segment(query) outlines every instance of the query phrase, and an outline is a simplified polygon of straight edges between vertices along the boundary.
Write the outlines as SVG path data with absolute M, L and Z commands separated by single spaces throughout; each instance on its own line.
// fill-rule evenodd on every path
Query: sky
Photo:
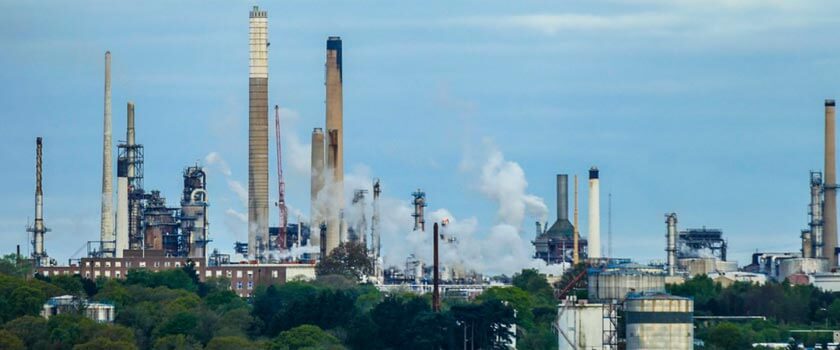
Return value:
M 677 212 L 680 229 L 705 226 L 723 229 L 732 257 L 745 265 L 754 251 L 796 251 L 807 217 L 809 171 L 822 168 L 823 99 L 840 97 L 840 53 L 836 38 L 840 3 L 828 1 L 722 1 L 609 0 L 605 1 L 470 1 L 450 2 L 332 1 L 242 2 L 235 1 L 127 2 L 96 1 L 0 2 L 0 195 L 0 252 L 29 251 L 24 227 L 34 214 L 34 138 L 44 136 L 44 190 L 48 253 L 62 263 L 83 254 L 87 242 L 99 238 L 104 51 L 112 51 L 113 140 L 124 140 L 126 101 L 136 102 L 137 140 L 145 146 L 145 187 L 159 190 L 176 206 L 184 167 L 198 163 L 209 168 L 211 247 L 231 253 L 233 242 L 247 240 L 242 191 L 247 191 L 248 11 L 257 4 L 269 15 L 269 103 L 281 105 L 287 198 L 294 214 L 309 215 L 309 137 L 313 127 L 324 127 L 324 41 L 332 34 L 343 38 L 345 163 L 349 186 L 362 186 L 377 176 L 394 206 L 408 206 L 413 191 L 421 187 L 427 194 L 430 212 L 461 218 L 484 248 L 505 243 L 493 240 L 499 223 L 512 224 L 524 242 L 531 239 L 539 211 L 526 210 L 530 199 L 545 202 L 550 225 L 555 219 L 555 173 L 579 175 L 581 231 L 586 236 L 586 172 L 593 164 L 601 169 L 602 241 L 607 245 L 607 195 L 611 194 L 612 255 L 641 261 L 664 260 L 665 231 L 664 212 Z M 512 190 L 526 199 L 525 215 L 507 215 L 503 194 L 492 189 L 510 184 L 504 177 L 485 178 L 494 165 L 518 181 Z M 404 242 L 385 239 L 383 251 L 397 251 Z M 275 169 L 271 163 L 272 203 L 276 196 Z M 402 221 L 389 234 L 402 235 Z

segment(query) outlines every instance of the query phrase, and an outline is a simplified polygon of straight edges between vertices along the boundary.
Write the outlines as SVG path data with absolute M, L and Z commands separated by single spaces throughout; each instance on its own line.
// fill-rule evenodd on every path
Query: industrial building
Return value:
M 548 229 L 543 229 L 543 225 L 537 221 L 536 236 L 532 243 L 535 248 L 535 258 L 543 260 L 550 264 L 573 263 L 576 256 L 580 259 L 586 259 L 587 255 L 588 240 L 579 237 L 576 227 L 569 221 L 568 204 L 568 175 L 564 174 L 558 174 L 556 178 L 557 219 Z
M 40 315 L 48 320 L 50 317 L 64 313 L 75 313 L 80 311 L 88 318 L 99 323 L 113 323 L 115 318 L 115 307 L 112 303 L 98 302 L 91 302 L 72 295 L 64 295 L 50 298 L 43 306 Z

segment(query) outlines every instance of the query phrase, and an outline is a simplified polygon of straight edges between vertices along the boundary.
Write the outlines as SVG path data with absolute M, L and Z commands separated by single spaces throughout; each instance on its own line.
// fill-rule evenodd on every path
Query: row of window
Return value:
M 94 267 L 111 267 L 113 262 L 109 261 L 94 261 L 93 264 Z M 163 267 L 181 267 L 183 262 L 179 261 L 166 261 L 163 263 Z M 113 263 L 114 267 L 122 267 L 122 261 L 114 261 Z M 138 263 L 138 267 L 146 267 L 146 261 L 141 261 Z M 153 264 L 154 267 L 160 267 L 162 262 L 158 261 L 154 261 Z M 126 261 L 125 263 L 126 267 L 132 267 L 132 261 Z M 91 267 L 91 261 L 86 261 L 84 265 L 87 267 Z M 198 262 L 195 262 L 195 267 L 200 267 L 202 263 Z

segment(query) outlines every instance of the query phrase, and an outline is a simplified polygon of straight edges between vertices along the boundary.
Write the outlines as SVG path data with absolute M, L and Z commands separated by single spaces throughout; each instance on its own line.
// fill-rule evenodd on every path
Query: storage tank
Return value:
M 591 304 L 584 300 L 567 299 L 562 302 L 558 308 L 557 323 L 559 350 L 594 350 L 611 349 L 610 345 L 604 345 L 603 340 L 606 334 L 615 333 L 615 326 L 610 322 L 604 319 L 610 310 L 609 305 L 601 304 Z
M 658 294 L 631 294 L 625 302 L 626 340 L 628 350 L 640 349 L 651 350 L 672 350 L 693 349 L 693 301 L 687 298 L 677 297 L 666 294 L 656 293 Z
M 593 269 L 589 271 L 588 282 L 588 295 L 591 300 L 596 300 L 600 301 L 609 300 L 624 300 L 628 293 L 655 292 L 665 292 L 665 273 L 661 269 L 657 269 L 635 264 L 627 264 L 614 267 L 606 268 L 601 270 L 597 269 Z
M 824 258 L 793 258 L 789 259 L 778 260 L 778 267 L 773 277 L 778 281 L 783 281 L 792 275 L 800 273 L 811 274 L 829 271 L 828 266 L 828 259 Z

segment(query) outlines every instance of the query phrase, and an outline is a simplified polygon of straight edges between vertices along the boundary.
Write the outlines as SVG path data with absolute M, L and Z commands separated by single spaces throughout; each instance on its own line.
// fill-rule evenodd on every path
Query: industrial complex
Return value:
M 316 278 L 316 264 L 347 241 L 365 246 L 374 268 L 364 280 L 378 286 L 383 291 L 402 290 L 433 294 L 433 310 L 439 310 L 441 297 L 473 298 L 491 286 L 505 285 L 463 264 L 441 264 L 438 245 L 458 246 L 460 238 L 449 230 L 448 220 L 426 224 L 427 196 L 422 188 L 406 194 L 405 200 L 412 208 L 413 232 L 432 236 L 432 262 L 414 255 L 405 256 L 405 266 L 386 266 L 382 255 L 381 182 L 376 178 L 368 188 L 353 188 L 353 198 L 345 198 L 342 39 L 337 36 L 326 37 L 324 125 L 312 126 L 309 218 L 290 219 L 286 201 L 279 102 L 268 92 L 269 13 L 254 6 L 249 15 L 248 139 L 247 242 L 237 242 L 234 247 L 214 247 L 208 208 L 212 203 L 214 184 L 201 164 L 185 163 L 182 171 L 183 191 L 166 196 L 144 181 L 144 164 L 155 160 L 144 156 L 143 135 L 135 134 L 135 124 L 143 123 L 143 115 L 135 112 L 135 103 L 125 100 L 126 140 L 115 145 L 112 139 L 111 52 L 105 52 L 101 211 L 99 235 L 89 234 L 86 256 L 61 263 L 48 254 L 50 231 L 43 216 L 42 155 L 51 145 L 39 136 L 35 143 L 35 215 L 29 231 L 32 245 L 31 262 L 42 276 L 79 275 L 85 278 L 124 278 L 132 269 L 165 270 L 192 265 L 201 280 L 223 276 L 231 281 L 231 289 L 244 298 L 250 296 L 257 286 Z M 665 210 L 661 262 L 641 263 L 629 257 L 612 256 L 609 225 L 606 239 L 602 238 L 600 171 L 597 166 L 579 170 L 588 173 L 587 232 L 579 232 L 578 177 L 573 169 L 556 175 L 556 218 L 552 224 L 536 221 L 532 241 L 532 258 L 549 268 L 568 273 L 575 271 L 571 279 L 561 281 L 556 275 L 557 317 L 555 327 L 560 349 L 694 349 L 693 300 L 666 294 L 666 284 L 679 284 L 696 275 L 706 275 L 723 284 L 739 281 L 762 284 L 769 280 L 814 285 L 829 291 L 840 291 L 838 267 L 835 118 L 835 100 L 825 100 L 825 142 L 823 170 L 810 172 L 808 221 L 800 233 L 801 246 L 778 252 L 755 252 L 747 265 L 741 266 L 727 257 L 728 244 L 722 229 L 702 227 L 679 229 L 678 213 Z M 71 295 L 52 300 L 43 313 L 53 316 L 72 299 Z M 274 118 L 277 158 L 273 163 L 269 158 L 270 118 Z M 113 321 L 113 306 L 95 304 L 102 310 L 98 318 Z M 280 220 L 278 227 L 269 227 L 269 217 L 275 209 Z M 270 184 L 269 170 L 274 164 L 279 182 Z M 269 191 L 277 190 L 278 202 L 269 206 Z M 587 299 L 578 298 L 572 291 L 586 289 Z M 311 248 L 300 254 L 288 253 L 299 246 Z

